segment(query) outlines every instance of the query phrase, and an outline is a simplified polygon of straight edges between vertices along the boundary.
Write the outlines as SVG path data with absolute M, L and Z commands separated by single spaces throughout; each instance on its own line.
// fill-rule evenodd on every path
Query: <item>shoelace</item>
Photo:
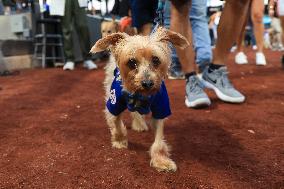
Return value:
M 233 88 L 233 86 L 229 79 L 228 78 L 228 73 L 230 72 L 226 71 L 223 70 L 219 69 L 218 69 L 217 71 L 216 69 L 216 73 L 219 77 L 217 78 L 220 78 L 222 86 L 225 88 Z
M 190 84 L 189 86 L 190 92 L 197 93 L 201 92 L 202 90 L 201 86 L 200 88 L 200 83 L 197 77 L 196 76 L 194 77 L 189 78 L 189 80 L 187 82 L 191 83 Z

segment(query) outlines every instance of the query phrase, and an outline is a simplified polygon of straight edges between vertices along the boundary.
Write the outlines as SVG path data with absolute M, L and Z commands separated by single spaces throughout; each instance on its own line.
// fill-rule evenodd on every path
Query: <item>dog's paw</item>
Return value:
M 128 141 L 127 140 L 124 140 L 120 141 L 112 141 L 112 147 L 119 149 L 127 148 L 128 146 Z
M 167 157 L 163 156 L 158 156 L 160 157 L 154 157 L 151 159 L 150 166 L 155 168 L 156 170 L 160 171 L 164 171 L 168 172 L 173 171 L 174 173 L 177 169 L 177 167 L 174 161 Z
M 134 119 L 132 122 L 132 125 L 131 126 L 132 130 L 139 132 L 149 131 L 147 130 L 149 130 L 147 125 L 144 120 L 139 120 L 139 121 Z

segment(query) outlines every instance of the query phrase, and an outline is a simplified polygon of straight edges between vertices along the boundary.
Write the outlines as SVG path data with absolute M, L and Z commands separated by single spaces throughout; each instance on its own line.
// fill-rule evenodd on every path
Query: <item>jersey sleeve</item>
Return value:
M 114 115 L 116 116 L 123 112 L 127 107 L 127 106 L 121 92 L 122 88 L 121 85 L 121 81 L 116 78 L 115 78 L 112 84 L 110 91 L 109 98 L 106 103 L 106 106 L 109 112 Z
M 157 94 L 155 94 L 153 101 L 151 105 L 152 117 L 156 119 L 163 119 L 171 115 L 171 111 L 170 106 L 168 94 L 164 83 L 163 81 L 160 90 Z

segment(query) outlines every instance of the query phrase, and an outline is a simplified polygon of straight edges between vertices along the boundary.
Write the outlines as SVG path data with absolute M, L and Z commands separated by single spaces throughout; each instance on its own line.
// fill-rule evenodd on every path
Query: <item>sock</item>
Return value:
M 206 69 L 204 68 L 208 68 L 206 67 L 210 66 L 211 63 L 208 61 L 204 62 L 197 63 L 198 67 L 198 72 L 201 73 Z
M 190 77 L 197 74 L 196 73 L 194 70 L 193 72 L 187 73 L 185 75 L 185 79 L 188 80 L 189 78 Z

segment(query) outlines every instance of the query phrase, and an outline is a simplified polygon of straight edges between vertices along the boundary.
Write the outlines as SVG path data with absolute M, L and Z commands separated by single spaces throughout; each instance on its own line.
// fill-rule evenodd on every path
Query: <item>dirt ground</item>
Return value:
M 154 139 L 153 130 L 148 132 L 140 133 L 128 129 L 129 143 L 129 149 L 122 150 L 112 149 L 110 143 L 110 134 L 104 119 L 104 98 L 102 82 L 104 77 L 103 64 L 98 71 L 89 71 L 79 68 L 72 72 L 63 72 L 60 68 L 47 69 L 43 70 L 39 69 L 22 71 L 18 76 L 0 77 L 0 188 L 112 188 L 116 189 L 125 188 L 153 188 L 157 189 L 174 188 L 204 188 L 277 189 L 284 188 L 284 72 L 279 63 L 280 52 L 266 52 L 269 63 L 266 67 L 258 67 L 254 65 L 254 55 L 251 50 L 249 54 L 251 65 L 234 65 L 232 54 L 228 64 L 231 79 L 236 87 L 248 97 L 243 105 L 230 104 L 220 101 L 213 92 L 207 91 L 213 103 L 209 108 L 195 110 L 186 108 L 184 104 L 184 80 L 168 80 L 166 83 L 171 102 L 172 114 L 166 123 L 165 133 L 167 142 L 172 146 L 172 158 L 177 163 L 178 169 L 175 173 L 158 172 L 149 166 L 149 157 L 148 150 Z M 125 120 L 128 127 L 131 121 Z

